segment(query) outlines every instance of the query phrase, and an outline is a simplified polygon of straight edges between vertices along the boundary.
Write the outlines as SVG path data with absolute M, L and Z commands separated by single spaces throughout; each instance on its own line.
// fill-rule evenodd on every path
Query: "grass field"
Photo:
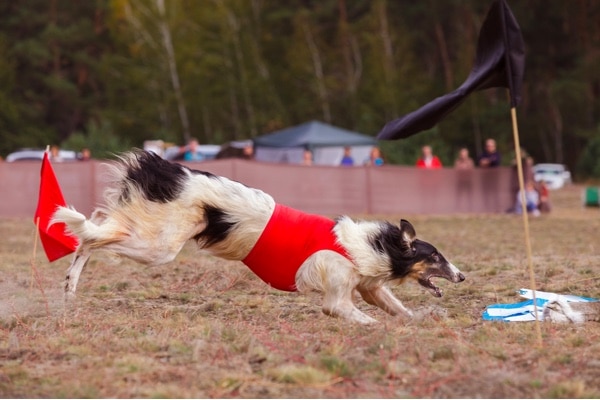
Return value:
M 488 304 L 520 302 L 515 290 L 530 286 L 521 216 L 508 215 L 408 216 L 421 238 L 433 242 L 468 278 L 459 285 L 438 281 L 445 294 L 440 300 L 413 283 L 393 289 L 400 299 L 420 316 L 412 320 L 394 318 L 361 301 L 358 307 L 381 322 L 373 326 L 359 326 L 322 315 L 319 294 L 285 293 L 271 290 L 242 265 L 199 254 L 190 243 L 171 265 L 151 268 L 97 253 L 81 276 L 77 300 L 64 304 L 61 286 L 70 256 L 49 265 L 39 246 L 33 258 L 35 232 L 32 220 L 0 219 L 2 273 L 0 277 L 0 397 L 180 397 L 312 398 L 316 397 L 553 398 L 600 397 L 600 325 L 595 321 L 576 326 L 541 323 L 542 347 L 538 346 L 535 323 L 484 322 L 480 316 Z M 553 214 L 529 220 L 537 289 L 600 298 L 600 209 L 581 207 L 581 187 L 575 186 L 552 193 Z M 376 217 L 399 219 L 401 215 Z

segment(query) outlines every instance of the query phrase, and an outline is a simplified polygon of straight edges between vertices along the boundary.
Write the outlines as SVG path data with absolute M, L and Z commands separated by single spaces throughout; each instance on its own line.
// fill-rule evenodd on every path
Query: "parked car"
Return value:
M 544 163 L 536 164 L 533 168 L 535 182 L 544 181 L 549 189 L 559 189 L 568 184 L 572 184 L 571 174 L 564 164 Z
M 8 162 L 23 161 L 42 160 L 44 155 L 45 150 L 38 149 L 24 148 L 26 149 L 21 149 L 7 155 L 6 160 Z M 59 156 L 65 161 L 73 161 L 77 160 L 77 154 L 75 151 L 67 150 L 59 150 Z

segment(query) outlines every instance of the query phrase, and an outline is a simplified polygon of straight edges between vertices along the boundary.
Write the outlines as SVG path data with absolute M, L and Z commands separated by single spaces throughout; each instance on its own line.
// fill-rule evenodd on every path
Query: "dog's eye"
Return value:
M 438 253 L 437 252 L 433 252 L 431 256 L 432 258 L 435 262 L 439 262 L 440 261 L 440 257 Z

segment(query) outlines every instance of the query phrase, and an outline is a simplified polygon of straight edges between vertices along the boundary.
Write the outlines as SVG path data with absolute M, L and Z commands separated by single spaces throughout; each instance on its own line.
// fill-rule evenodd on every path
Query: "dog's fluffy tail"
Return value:
M 67 225 L 68 231 L 79 239 L 80 243 L 91 241 L 94 242 L 103 239 L 103 236 L 100 227 L 72 208 L 63 207 L 59 207 L 54 214 L 51 220 L 51 224 L 58 223 L 64 223 Z

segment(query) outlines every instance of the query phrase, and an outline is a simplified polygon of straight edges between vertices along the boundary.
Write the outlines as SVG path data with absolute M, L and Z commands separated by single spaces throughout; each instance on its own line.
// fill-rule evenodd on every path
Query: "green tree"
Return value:
M 583 151 L 577 164 L 577 168 L 581 175 L 586 178 L 591 178 L 600 179 L 600 125 L 596 130 L 594 136 L 589 141 L 586 147 Z
M 93 118 L 102 104 L 102 80 L 96 74 L 96 67 L 99 57 L 106 48 L 108 42 L 103 20 L 107 5 L 102 2 L 74 2 L 63 0 L 32 0 L 25 2 L 3 2 L 0 8 L 0 34 L 4 39 L 3 52 L 10 61 L 3 66 L 13 66 L 12 74 L 13 84 L 7 87 L 15 108 L 7 111 L 14 126 L 2 130 L 3 146 L 27 146 L 61 142 L 77 129 L 82 129 L 89 119 Z
M 142 146 L 144 139 L 158 139 L 178 143 L 193 135 L 205 143 L 220 143 L 234 139 L 245 139 L 316 118 L 352 130 L 374 135 L 388 122 L 461 85 L 472 67 L 478 34 L 491 0 L 406 1 L 368 0 L 279 1 L 275 0 L 100 0 L 93 2 L 73 2 L 69 0 L 25 0 L 0 3 L 0 153 L 4 155 L 20 146 L 38 146 L 59 142 L 76 145 L 69 137 L 92 140 L 100 132 L 109 132 L 117 138 L 114 146 Z M 538 161 L 564 162 L 576 173 L 577 161 L 595 137 L 600 120 L 600 1 L 531 0 L 526 2 L 508 1 L 523 31 L 527 58 L 521 105 L 517 109 L 522 146 Z M 458 148 L 466 145 L 476 157 L 485 138 L 494 137 L 504 155 L 514 150 L 506 89 L 490 89 L 472 94 L 465 103 L 432 130 L 400 142 L 381 143 L 388 161 L 412 165 L 423 143 L 431 144 L 447 166 L 451 163 Z

